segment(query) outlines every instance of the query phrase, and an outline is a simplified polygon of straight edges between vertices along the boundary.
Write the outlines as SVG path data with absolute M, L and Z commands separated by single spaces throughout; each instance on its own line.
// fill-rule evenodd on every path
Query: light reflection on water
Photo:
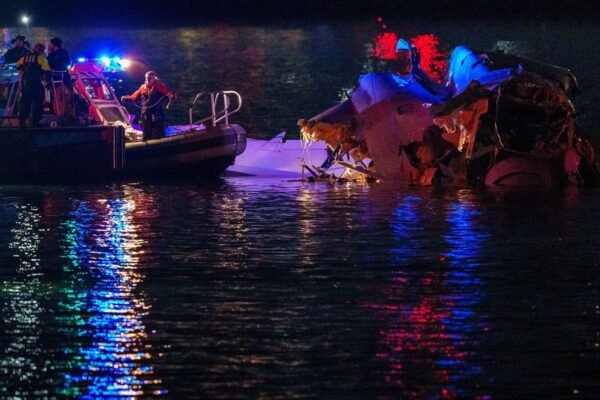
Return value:
M 594 360 L 597 267 L 583 260 L 597 260 L 598 250 L 585 244 L 599 239 L 589 228 L 600 210 L 594 200 L 596 192 L 553 194 L 396 187 L 383 185 L 305 184 L 273 180 L 229 179 L 209 185 L 138 185 L 80 188 L 10 189 L 0 200 L 1 289 L 0 396 L 22 399 L 38 396 L 58 397 L 291 398 L 475 398 L 542 395 L 549 386 L 558 394 L 578 390 L 582 398 L 598 388 L 581 359 Z M 569 243 L 569 250 L 555 245 L 549 250 L 545 243 Z M 577 299 L 563 304 L 555 296 Z M 521 386 L 515 371 L 528 379 Z M 544 278 L 550 269 L 559 279 Z M 573 251 L 587 256 L 573 261 Z M 545 279 L 555 295 L 545 291 Z M 543 297 L 545 303 L 529 301 Z
M 138 286 L 145 276 L 136 269 L 144 242 L 136 234 L 144 228 L 133 221 L 132 215 L 135 210 L 135 200 L 96 198 L 74 201 L 71 210 L 58 210 L 64 213 L 54 226 L 44 227 L 40 221 L 57 211 L 52 207 L 63 202 L 61 196 L 45 199 L 41 211 L 36 205 L 15 203 L 17 210 L 16 219 L 10 233 L 13 239 L 7 247 L 17 261 L 15 272 L 5 271 L 7 278 L 2 283 L 3 324 L 2 357 L 0 364 L 2 373 L 0 394 L 8 394 L 13 398 L 29 398 L 33 396 L 60 395 L 69 397 L 92 398 L 111 396 L 134 397 L 140 395 L 166 393 L 160 386 L 161 380 L 153 378 L 152 364 L 155 353 L 150 345 L 146 343 L 147 334 L 142 318 L 151 310 Z M 44 240 L 53 242 L 50 248 L 51 254 L 40 254 L 40 244 L 49 231 L 58 233 Z M 51 276 L 61 276 L 55 281 L 49 281 Z M 42 264 L 42 257 L 48 260 Z
M 134 200 L 109 200 L 97 199 L 94 203 L 80 202 L 66 223 L 68 238 L 66 249 L 68 256 L 65 272 L 77 274 L 82 268 L 94 284 L 84 295 L 82 307 L 78 310 L 86 315 L 84 325 L 78 327 L 78 333 L 92 340 L 73 351 L 73 358 L 80 361 L 79 369 L 65 375 L 65 391 L 70 394 L 80 394 L 82 398 L 102 396 L 134 396 L 165 393 L 160 387 L 161 380 L 152 378 L 152 346 L 146 344 L 147 333 L 142 319 L 151 309 L 137 288 L 145 277 L 136 268 L 143 251 L 144 241 L 138 237 L 138 230 L 144 230 L 132 220 L 136 205 Z
M 2 350 L 0 361 L 0 385 L 13 390 L 19 388 L 22 396 L 45 395 L 48 389 L 37 390 L 36 385 L 39 371 L 46 371 L 51 364 L 43 358 L 44 349 L 41 336 L 43 307 L 44 288 L 41 279 L 42 275 L 39 250 L 40 240 L 40 213 L 38 207 L 28 204 L 15 205 L 16 211 L 14 225 L 8 232 L 9 238 L 8 251 L 12 258 L 7 266 L 15 269 L 0 285 L 6 294 L 3 299 L 1 308 L 4 328 L 2 332 Z
M 481 282 L 473 268 L 479 267 L 480 251 L 485 245 L 487 235 L 478 222 L 478 206 L 469 193 L 458 192 L 457 197 L 443 204 L 444 219 L 427 217 L 433 204 L 425 202 L 420 195 L 409 195 L 403 198 L 394 211 L 394 218 L 391 222 L 396 246 L 390 249 L 392 255 L 393 271 L 385 291 L 384 303 L 368 305 L 385 327 L 380 331 L 380 342 L 375 357 L 381 361 L 381 367 L 376 372 L 379 386 L 386 390 L 387 398 L 395 398 L 398 388 L 410 398 L 425 398 L 430 397 L 461 398 L 474 392 L 466 393 L 465 387 L 471 386 L 477 396 L 485 396 L 486 392 L 480 389 L 490 379 L 477 363 L 481 350 L 477 336 L 481 334 L 481 317 L 475 310 L 481 295 Z M 440 229 L 440 237 L 430 235 Z M 438 228 L 429 226 L 442 223 Z M 431 243 L 442 239 L 439 243 Z

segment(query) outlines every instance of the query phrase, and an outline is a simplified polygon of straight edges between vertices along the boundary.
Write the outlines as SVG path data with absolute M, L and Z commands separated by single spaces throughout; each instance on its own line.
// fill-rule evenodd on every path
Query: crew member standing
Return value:
M 44 97 L 45 92 L 42 80 L 50 81 L 50 69 L 46 57 L 44 56 L 45 48 L 43 44 L 39 43 L 33 47 L 33 53 L 22 57 L 17 61 L 16 66 L 20 73 L 20 85 L 22 93 L 20 105 L 19 118 L 19 127 L 23 128 L 30 113 L 32 113 L 31 124 L 32 127 L 38 127 L 42 116 Z
M 62 41 L 59 37 L 54 37 L 48 46 L 49 52 L 47 57 L 49 66 L 52 71 L 52 75 L 55 87 L 50 91 L 52 108 L 53 112 L 57 115 L 72 116 L 74 111 L 73 109 L 72 90 L 73 85 L 68 70 L 71 63 L 71 59 L 68 52 L 62 46 Z M 56 85 L 56 81 L 62 81 L 64 85 Z
M 62 41 L 59 37 L 54 37 L 50 42 L 48 47 L 49 53 L 47 57 L 50 68 L 54 71 L 58 71 L 65 72 L 71 63 L 70 57 L 67 51 L 62 48 Z
M 26 41 L 25 36 L 21 35 L 17 35 L 10 43 L 14 46 L 4 54 L 4 64 L 11 64 L 16 62 L 22 57 L 30 53 L 27 47 L 28 45 Z
M 164 112 L 162 101 L 163 97 L 168 97 L 170 101 L 176 97 L 175 93 L 160 81 L 154 71 L 148 71 L 145 75 L 145 83 L 137 90 L 132 94 L 128 96 L 122 96 L 121 101 L 141 99 L 142 103 L 141 116 L 141 121 L 143 132 L 143 140 L 154 139 L 164 137 L 166 128 Z

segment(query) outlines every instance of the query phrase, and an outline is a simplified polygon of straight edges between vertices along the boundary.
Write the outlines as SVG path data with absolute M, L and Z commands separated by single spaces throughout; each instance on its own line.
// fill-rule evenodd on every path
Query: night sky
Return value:
M 25 3 L 17 1 L 2 5 L 2 12 L 0 16 L 0 26 L 14 26 L 20 15 L 26 13 L 33 16 L 32 23 L 42 26 L 61 25 L 117 25 L 136 26 L 200 24 L 222 20 L 238 20 L 280 22 L 354 17 L 385 16 L 394 16 L 417 17 L 424 16 L 447 17 L 457 17 L 486 16 L 505 19 L 519 17 L 529 18 L 553 16 L 560 18 L 598 16 L 593 11 L 593 1 L 573 0 L 505 0 L 501 1 L 437 0 L 399 1 L 379 0 L 246 0 L 206 1 L 202 0 L 96 1 L 49 0 L 45 1 L 32 0 Z

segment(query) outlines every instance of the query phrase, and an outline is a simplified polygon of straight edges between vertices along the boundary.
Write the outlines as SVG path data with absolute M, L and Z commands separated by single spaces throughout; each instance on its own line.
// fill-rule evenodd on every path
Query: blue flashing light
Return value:
M 80 63 L 89 62 L 94 62 L 100 64 L 105 70 L 109 72 L 124 71 L 128 69 L 131 65 L 131 60 L 122 58 L 120 56 L 114 57 L 101 56 L 96 58 L 78 57 L 76 61 Z

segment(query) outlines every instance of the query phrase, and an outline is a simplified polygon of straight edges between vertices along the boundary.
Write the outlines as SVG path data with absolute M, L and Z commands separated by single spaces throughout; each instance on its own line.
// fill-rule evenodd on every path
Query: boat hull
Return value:
M 106 126 L 90 126 L 86 127 L 73 127 L 22 129 L 10 128 L 0 129 L 0 135 L 4 144 L 0 147 L 0 183 L 40 183 L 85 182 L 101 180 L 109 180 L 116 176 L 122 171 L 124 159 L 123 144 L 123 128 Z
M 136 143 L 127 143 L 125 147 L 125 167 L 124 174 L 128 177 L 187 177 L 210 178 L 219 177 L 235 160 L 236 156 L 244 152 L 246 145 L 246 133 L 242 127 L 234 124 L 199 130 L 194 130 L 184 133 L 159 139 Z
M 99 126 L 22 129 L 10 128 L 0 129 L 3 144 L 0 148 L 0 183 L 84 183 L 126 179 L 130 177 L 149 179 L 161 177 L 212 178 L 220 176 L 246 148 L 246 134 L 243 128 L 238 125 L 224 125 L 217 127 L 190 131 L 165 138 L 135 143 L 124 143 L 124 132 L 123 127 Z

